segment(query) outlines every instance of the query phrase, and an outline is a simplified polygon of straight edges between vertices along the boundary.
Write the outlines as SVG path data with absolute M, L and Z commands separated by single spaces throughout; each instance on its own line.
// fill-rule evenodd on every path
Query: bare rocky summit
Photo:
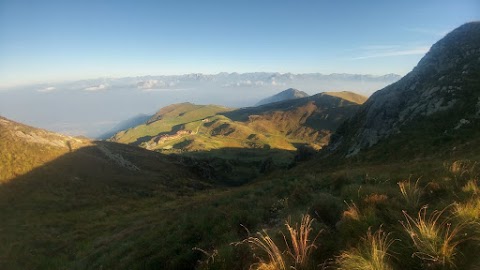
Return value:
M 450 128 L 445 128 L 445 133 L 470 125 L 480 117 L 480 22 L 472 22 L 463 25 L 448 34 L 434 45 L 413 70 L 400 80 L 374 93 L 361 108 L 358 114 L 346 122 L 339 130 L 332 140 L 330 149 L 342 149 L 348 157 L 355 155 L 363 149 L 373 146 L 383 139 L 395 134 L 399 134 L 412 123 L 442 113 L 446 113 L 442 120 L 443 124 L 448 124 Z

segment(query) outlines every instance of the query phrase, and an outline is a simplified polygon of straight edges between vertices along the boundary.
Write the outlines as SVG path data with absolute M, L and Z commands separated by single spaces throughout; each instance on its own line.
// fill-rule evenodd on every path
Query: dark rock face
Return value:
M 337 149 L 342 148 L 346 156 L 353 156 L 363 149 L 373 146 L 381 140 L 399 132 L 411 122 L 445 111 L 455 111 L 457 125 L 452 128 L 466 124 L 480 116 L 480 22 L 471 22 L 463 25 L 456 29 L 432 46 L 430 50 L 412 71 L 399 81 L 380 90 L 373 94 L 361 108 L 358 114 L 343 125 L 332 139 L 330 149 Z

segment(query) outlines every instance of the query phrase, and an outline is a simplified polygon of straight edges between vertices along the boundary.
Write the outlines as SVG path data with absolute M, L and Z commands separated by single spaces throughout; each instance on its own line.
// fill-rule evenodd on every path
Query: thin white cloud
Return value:
M 143 89 L 140 91 L 145 93 L 152 92 L 171 92 L 184 91 L 193 90 L 196 88 L 165 88 L 157 89 L 153 88 L 151 89 Z
M 152 79 L 150 80 L 142 81 L 137 83 L 137 88 L 145 90 L 152 89 L 164 89 L 170 87 L 172 87 L 176 85 L 176 83 L 172 81 L 170 82 L 166 82 L 159 80 Z
M 57 89 L 55 88 L 57 87 L 49 86 L 51 87 L 47 87 L 39 89 L 36 91 L 43 93 L 51 92 Z
M 105 90 L 109 87 L 108 86 L 107 84 L 101 84 L 99 85 L 93 86 L 85 88 L 84 87 L 84 91 L 87 91 L 92 92 Z
M 360 48 L 360 49 L 365 50 L 384 50 L 393 49 L 397 49 L 402 46 L 398 45 L 368 45 Z
M 363 55 L 357 57 L 351 58 L 354 60 L 358 60 L 374 58 L 393 57 L 397 56 L 416 55 L 422 55 L 428 52 L 429 48 L 428 46 L 419 46 L 421 47 L 406 48 L 402 48 L 398 47 L 397 49 L 386 49 L 370 50 L 366 50 Z
M 276 86 L 284 86 L 285 84 L 286 83 L 278 82 L 274 79 L 272 79 L 270 80 L 263 81 L 259 80 L 255 81 L 249 80 L 243 80 L 235 82 L 230 83 L 226 83 L 221 86 L 225 88 L 238 87 L 256 87 L 269 85 Z

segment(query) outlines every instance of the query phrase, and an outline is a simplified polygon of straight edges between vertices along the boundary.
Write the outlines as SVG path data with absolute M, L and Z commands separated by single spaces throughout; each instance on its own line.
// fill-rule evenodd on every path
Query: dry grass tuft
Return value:
M 379 194 L 373 193 L 369 195 L 368 195 L 364 198 L 364 202 L 365 204 L 374 206 L 377 205 L 381 205 L 387 203 L 388 199 L 388 196 L 384 194 Z
M 419 187 L 419 179 L 417 179 L 413 185 L 410 180 L 406 180 L 398 183 L 399 188 L 402 195 L 404 199 L 409 206 L 413 208 L 417 208 L 420 204 L 421 197 L 423 192 L 423 189 Z
M 359 221 L 361 218 L 361 214 L 359 209 L 356 204 L 352 202 L 351 204 L 346 203 L 347 205 L 347 211 L 346 209 L 343 213 L 343 218 Z
M 470 180 L 462 187 L 462 191 L 464 192 L 471 193 L 474 195 L 480 195 L 480 188 L 478 185 L 476 180 Z
M 374 233 L 369 229 L 365 238 L 363 238 L 359 246 L 348 251 L 344 251 L 337 259 L 338 269 L 341 270 L 393 270 L 389 262 L 389 258 L 391 255 L 388 251 L 395 240 L 389 239 L 389 234 L 385 233 L 381 228 Z
M 453 207 L 453 210 L 454 214 L 462 220 L 467 222 L 476 221 L 480 220 L 480 198 L 473 198 L 468 201 L 464 203 L 455 203 Z
M 452 173 L 460 176 L 464 176 L 466 174 L 472 174 L 475 170 L 478 162 L 474 162 L 470 160 L 458 160 L 453 162 L 449 167 L 448 165 L 448 170 Z
M 412 254 L 429 264 L 454 267 L 455 257 L 457 253 L 457 249 L 458 245 L 467 239 L 460 237 L 464 224 L 453 225 L 445 220 L 442 221 L 442 216 L 446 209 L 439 211 L 435 210 L 431 214 L 427 216 L 427 206 L 423 206 L 418 214 L 416 218 L 410 216 L 404 210 L 403 212 L 407 222 L 402 222 L 403 227 L 412 240 L 417 251 Z
M 271 270 L 302 269 L 308 264 L 312 251 L 317 248 L 315 242 L 320 232 L 317 235 L 313 240 L 310 239 L 311 233 L 313 229 L 312 226 L 314 220 L 308 215 L 304 215 L 300 224 L 291 225 L 288 220 L 285 224 L 289 233 L 286 236 L 284 233 L 284 240 L 286 245 L 286 249 L 283 253 L 278 245 L 271 238 L 265 230 L 263 233 L 257 233 L 257 237 L 252 236 L 240 242 L 234 244 L 248 243 L 254 249 L 262 251 L 268 256 L 268 260 L 265 260 L 259 257 L 259 262 L 250 266 L 250 269 L 265 270 Z
M 259 237 L 249 237 L 241 242 L 238 243 L 247 243 L 251 245 L 253 249 L 258 249 L 266 253 L 269 259 L 266 261 L 260 258 L 259 257 L 260 262 L 252 265 L 249 269 L 272 269 L 285 270 L 287 269 L 286 264 L 283 253 L 282 253 L 277 245 L 271 238 L 264 229 L 263 233 L 258 232 L 257 235 Z
M 299 267 L 303 268 L 307 263 L 312 251 L 318 247 L 314 244 L 320 233 L 320 231 L 313 240 L 309 240 L 312 230 L 312 226 L 314 219 L 307 215 L 303 215 L 301 223 L 299 227 L 297 223 L 294 227 L 290 226 L 289 221 L 285 224 L 288 230 L 290 238 L 290 245 L 288 244 L 285 235 L 284 237 L 287 244 L 287 253 L 294 259 L 295 268 Z
M 214 249 L 211 253 L 203 249 L 196 247 L 195 246 L 192 250 L 201 252 L 202 253 L 206 256 L 206 259 L 201 261 L 199 261 L 197 262 L 199 266 L 204 266 L 208 267 L 211 263 L 215 263 L 215 259 L 218 255 L 218 250 Z

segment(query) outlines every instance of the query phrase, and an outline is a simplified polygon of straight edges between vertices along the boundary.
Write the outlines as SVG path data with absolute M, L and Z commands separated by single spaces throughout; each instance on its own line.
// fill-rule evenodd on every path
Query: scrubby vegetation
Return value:
M 404 266 L 410 269 L 466 269 L 474 265 L 479 246 L 478 215 L 462 214 L 461 206 L 466 206 L 479 197 L 470 191 L 478 171 L 454 172 L 442 162 L 425 161 L 411 167 L 411 173 L 397 174 L 396 169 L 399 164 L 366 167 L 355 166 L 344 172 L 336 170 L 315 176 L 299 167 L 287 173 L 273 173 L 265 180 L 234 189 L 199 191 L 183 194 L 169 194 L 148 196 L 125 193 L 117 198 L 92 198 L 89 205 L 74 207 L 55 207 L 55 203 L 40 216 L 32 212 L 22 213 L 18 207 L 2 213 L 2 220 L 16 220 L 15 224 L 25 224 L 19 227 L 11 223 L 5 223 L 1 241 L 13 244 L 3 245 L 4 266 L 8 269 L 29 268 L 40 265 L 40 268 L 90 268 L 157 269 L 185 269 L 195 267 L 206 269 L 278 269 L 294 267 L 300 269 L 400 269 Z M 412 206 L 407 204 L 398 183 L 412 174 L 419 177 L 420 168 L 433 168 L 418 181 L 417 187 L 421 190 L 422 204 L 416 209 L 401 213 Z M 32 245 L 37 247 L 34 255 L 23 248 Z M 26 197 L 15 199 L 26 203 L 33 200 Z M 53 247 L 58 247 L 55 257 L 49 256 Z M 23 235 L 14 245 L 13 235 Z M 312 216 L 300 218 L 306 211 Z M 66 198 L 60 197 L 53 200 L 60 202 Z M 76 229 L 72 231 L 63 229 L 71 226 Z M 71 196 L 70 190 L 61 196 Z M 109 236 L 105 237 L 105 231 L 110 231 Z M 439 184 L 433 187 L 432 180 Z M 79 198 L 82 194 L 72 193 Z M 92 208 L 95 204 L 104 206 Z M 353 263 L 359 268 L 351 268 Z

